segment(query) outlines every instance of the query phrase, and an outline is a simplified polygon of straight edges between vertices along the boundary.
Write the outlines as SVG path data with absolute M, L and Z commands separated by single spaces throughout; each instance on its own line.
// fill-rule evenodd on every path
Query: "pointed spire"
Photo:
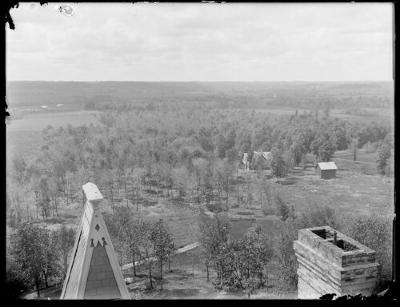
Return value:
M 101 213 L 98 209 L 98 205 L 103 199 L 103 197 L 95 184 L 89 182 L 82 187 L 86 197 L 86 202 L 79 230 L 76 238 L 71 260 L 61 295 L 61 299 L 131 299 L 125 284 L 120 266 L 119 266 L 111 240 Z

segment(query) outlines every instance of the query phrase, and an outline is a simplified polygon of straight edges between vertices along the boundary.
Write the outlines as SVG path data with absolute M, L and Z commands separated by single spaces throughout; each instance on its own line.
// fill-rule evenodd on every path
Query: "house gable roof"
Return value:
M 256 159 L 261 158 L 261 157 L 267 161 L 271 161 L 272 159 L 272 153 L 270 152 L 260 152 L 254 151 L 254 153 L 253 158 Z

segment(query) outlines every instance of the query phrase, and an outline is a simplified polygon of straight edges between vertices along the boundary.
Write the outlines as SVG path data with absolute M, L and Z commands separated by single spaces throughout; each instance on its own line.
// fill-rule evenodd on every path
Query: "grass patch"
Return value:
M 157 205 L 159 203 L 156 201 L 146 199 L 142 199 L 141 204 L 141 205 L 145 207 L 149 207 Z
M 235 213 L 238 215 L 254 215 L 254 213 L 253 212 L 245 211 L 240 211 Z

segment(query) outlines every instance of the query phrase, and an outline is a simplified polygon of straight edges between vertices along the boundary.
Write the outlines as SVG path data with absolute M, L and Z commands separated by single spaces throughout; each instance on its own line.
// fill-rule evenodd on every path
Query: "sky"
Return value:
M 77 3 L 61 3 L 72 8 L 72 15 L 61 13 L 56 2 L 45 6 L 29 3 L 21 3 L 19 7 L 10 11 L 16 26 L 15 30 L 6 29 L 6 80 L 91 81 L 350 81 L 393 80 L 393 60 L 392 5 L 388 3 L 310 3 L 284 4 L 262 3 L 213 4 L 197 3 Z

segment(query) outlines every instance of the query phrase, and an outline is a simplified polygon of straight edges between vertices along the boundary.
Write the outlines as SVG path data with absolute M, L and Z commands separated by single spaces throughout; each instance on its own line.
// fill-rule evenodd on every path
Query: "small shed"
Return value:
M 321 162 L 317 164 L 316 170 L 318 174 L 319 174 L 321 179 L 328 179 L 335 178 L 336 176 L 337 167 L 335 163 L 336 162 Z

